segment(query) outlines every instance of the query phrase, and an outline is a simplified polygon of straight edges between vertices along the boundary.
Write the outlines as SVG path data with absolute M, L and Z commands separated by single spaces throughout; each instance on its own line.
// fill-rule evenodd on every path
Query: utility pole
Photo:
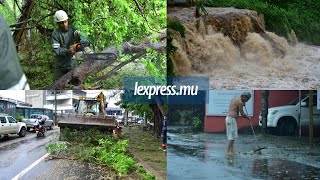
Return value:
M 54 126 L 56 126 L 57 118 L 58 114 L 57 113 L 57 94 L 56 90 L 54 90 L 55 100 L 54 102 L 55 106 L 55 115 Z
M 301 90 L 299 90 L 299 113 L 298 117 L 299 123 L 299 138 L 301 138 Z
M 262 135 L 265 135 L 266 134 L 267 124 L 268 108 L 268 104 L 269 90 L 262 90 L 262 108 L 261 112 L 262 120 L 262 127 L 261 131 Z
M 144 112 L 144 118 L 143 116 L 144 120 L 144 127 L 147 127 L 146 112 Z
M 309 90 L 309 143 L 312 148 L 314 143 L 313 134 L 313 90 Z
M 128 113 L 129 113 L 125 108 L 124 121 L 125 119 L 124 124 L 126 127 L 128 124 Z

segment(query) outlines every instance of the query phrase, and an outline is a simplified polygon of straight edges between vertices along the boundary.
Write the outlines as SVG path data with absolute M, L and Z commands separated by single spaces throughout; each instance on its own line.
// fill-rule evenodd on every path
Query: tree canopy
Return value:
M 57 29 L 57 25 L 53 20 L 53 16 L 56 11 L 61 9 L 67 12 L 69 19 L 69 24 L 74 27 L 87 37 L 94 45 L 96 52 L 99 52 L 106 48 L 113 46 L 118 49 L 120 53 L 117 61 L 98 71 L 88 75 L 82 85 L 85 88 L 99 87 L 104 89 L 117 88 L 121 88 L 122 84 L 122 77 L 127 76 L 155 76 L 165 78 L 166 74 L 166 54 L 152 49 L 153 45 L 142 50 L 142 54 L 135 59 L 131 58 L 137 54 L 137 52 L 122 52 L 122 42 L 128 42 L 134 45 L 141 42 L 153 44 L 158 42 L 166 26 L 166 0 L 160 0 L 149 1 L 143 0 L 112 0 L 108 1 L 98 0 L 83 0 L 73 1 L 51 0 L 27 0 L 23 1 L 19 0 L 8 0 L 4 6 L 0 8 L 0 11 L 4 16 L 12 29 L 15 42 L 18 47 L 20 60 L 32 89 L 42 89 L 53 83 L 53 52 L 52 48 L 51 35 L 54 29 Z M 149 37 L 146 42 L 145 37 Z

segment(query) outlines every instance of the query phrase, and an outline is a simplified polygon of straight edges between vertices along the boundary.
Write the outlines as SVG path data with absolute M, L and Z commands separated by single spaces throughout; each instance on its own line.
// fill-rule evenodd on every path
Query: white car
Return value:
M 26 135 L 27 127 L 25 123 L 16 121 L 12 116 L 4 115 L 5 114 L 0 114 L 0 135 L 8 136 L 10 134 L 17 134 L 21 137 L 23 137 Z
M 302 127 L 308 127 L 309 125 L 309 99 L 308 95 L 301 97 L 301 102 L 299 102 L 299 98 L 296 99 L 287 105 L 286 106 L 282 106 L 270 108 L 268 109 L 267 126 L 269 128 L 276 128 L 276 130 L 277 134 L 282 135 L 294 135 L 295 132 L 299 126 L 299 111 L 300 107 L 299 104 L 301 104 L 301 118 L 300 123 Z M 314 126 L 319 126 L 320 124 L 320 110 L 317 109 L 317 96 L 315 93 L 313 96 L 313 117 L 314 121 L 313 122 Z M 259 125 L 262 126 L 262 120 L 261 115 L 260 113 L 259 120 Z

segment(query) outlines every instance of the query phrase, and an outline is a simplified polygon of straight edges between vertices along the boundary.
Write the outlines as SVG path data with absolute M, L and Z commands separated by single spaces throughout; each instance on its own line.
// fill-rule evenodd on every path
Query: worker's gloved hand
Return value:
M 72 54 L 73 56 L 76 52 L 77 48 L 79 48 L 80 44 L 77 43 L 73 45 L 72 48 Z

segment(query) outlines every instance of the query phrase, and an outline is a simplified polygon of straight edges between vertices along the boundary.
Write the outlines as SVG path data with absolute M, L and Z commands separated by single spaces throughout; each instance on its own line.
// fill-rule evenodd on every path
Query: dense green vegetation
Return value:
M 174 52 L 178 49 L 172 44 L 173 38 L 173 36 L 170 30 L 171 29 L 172 29 L 180 33 L 181 37 L 185 38 L 185 29 L 184 27 L 178 19 L 172 19 L 168 21 L 168 25 L 167 26 L 168 30 L 167 35 L 167 76 L 175 76 L 174 70 L 174 66 L 171 57 L 170 59 L 170 55 L 174 54 Z
M 138 42 L 146 37 L 157 33 L 166 27 L 166 0 L 160 0 L 151 1 L 139 0 L 132 1 L 128 0 L 115 0 L 107 1 L 99 0 L 95 1 L 81 0 L 75 1 L 53 0 L 40 0 L 35 1 L 28 16 L 28 25 L 31 29 L 25 30 L 18 46 L 20 59 L 23 69 L 27 76 L 31 89 L 37 89 L 45 87 L 53 83 L 53 73 L 54 67 L 51 34 L 57 28 L 57 24 L 53 20 L 53 14 L 58 10 L 62 9 L 66 11 L 69 17 L 69 25 L 74 27 L 91 40 L 97 52 L 102 50 L 102 49 L 113 45 L 121 49 L 120 43 L 125 42 Z M 105 89 L 118 88 L 122 86 L 122 78 L 125 76 L 155 76 L 166 77 L 166 55 L 155 52 L 150 50 L 147 54 L 141 57 L 134 62 L 130 63 L 122 68 L 113 76 L 104 81 L 97 82 L 97 78 L 105 74 L 121 63 L 130 59 L 132 55 L 121 56 L 118 61 L 108 68 L 87 78 L 85 84 L 86 89 L 92 86 L 100 86 Z M 9 25 L 13 25 L 19 21 L 19 17 L 21 13 L 19 9 L 24 9 L 24 1 L 17 0 L 19 7 L 14 3 L 14 0 L 7 0 L 4 6 L 0 6 L 0 12 L 6 19 Z M 137 70 L 133 70 L 137 66 L 142 66 Z
M 306 0 L 291 0 L 287 1 L 277 0 L 205 0 L 205 6 L 210 7 L 233 7 L 243 9 L 249 9 L 257 11 L 259 14 L 263 14 L 265 18 L 266 28 L 269 31 L 274 32 L 279 35 L 288 38 L 290 31 L 294 30 L 300 42 L 304 42 L 309 44 L 320 45 L 320 21 L 317 19 L 320 15 L 320 1 Z
M 57 156 L 70 156 L 77 159 L 80 159 L 86 162 L 104 165 L 106 165 L 117 172 L 118 175 L 122 176 L 127 175 L 134 172 L 142 179 L 154 179 L 154 177 L 148 173 L 142 168 L 136 165 L 136 161 L 130 156 L 128 154 L 127 150 L 128 140 L 124 140 L 113 137 L 111 134 L 101 133 L 95 129 L 91 129 L 87 131 L 79 132 L 81 131 L 73 131 L 66 128 L 61 132 L 60 139 L 62 141 L 55 143 L 50 143 L 46 146 L 46 150 L 52 155 Z

